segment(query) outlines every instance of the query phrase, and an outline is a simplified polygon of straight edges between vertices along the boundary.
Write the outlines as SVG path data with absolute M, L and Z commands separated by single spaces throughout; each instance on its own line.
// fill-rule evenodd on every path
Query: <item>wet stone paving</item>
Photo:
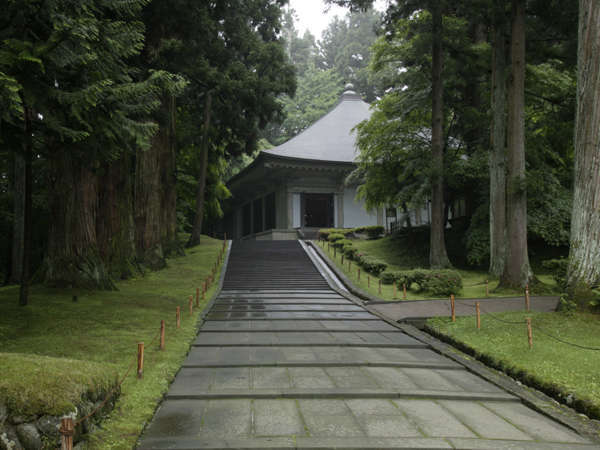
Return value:
M 441 449 L 590 449 L 598 447 L 569 429 L 522 404 L 520 400 L 441 355 L 332 290 L 297 241 L 233 242 L 222 290 L 209 311 L 191 351 L 141 440 L 139 449 L 219 449 L 232 448 L 373 449 L 412 448 Z

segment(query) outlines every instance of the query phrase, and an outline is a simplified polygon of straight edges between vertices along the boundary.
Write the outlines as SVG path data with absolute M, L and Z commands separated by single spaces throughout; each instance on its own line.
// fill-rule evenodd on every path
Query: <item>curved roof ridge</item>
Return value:
M 370 105 L 362 100 L 361 96 L 347 87 L 346 91 L 342 94 L 339 101 L 335 107 L 303 131 L 281 145 L 268 150 L 263 150 L 263 153 L 279 156 L 301 159 L 342 162 L 354 162 L 356 158 L 356 132 L 351 130 L 358 124 L 371 116 Z

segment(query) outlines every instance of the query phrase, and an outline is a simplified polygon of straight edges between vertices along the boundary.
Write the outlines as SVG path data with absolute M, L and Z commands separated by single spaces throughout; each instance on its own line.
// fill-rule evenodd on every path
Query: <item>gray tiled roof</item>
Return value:
M 356 159 L 357 153 L 355 146 L 356 133 L 352 129 L 360 122 L 370 117 L 369 104 L 363 101 L 360 96 L 351 90 L 348 90 L 342 94 L 340 101 L 336 107 L 308 128 L 283 144 L 262 152 L 271 155 L 302 159 L 342 162 L 352 162 Z

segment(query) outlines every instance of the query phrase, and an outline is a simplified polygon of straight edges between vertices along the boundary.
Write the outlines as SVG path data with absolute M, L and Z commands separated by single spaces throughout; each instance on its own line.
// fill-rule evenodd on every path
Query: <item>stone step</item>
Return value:
M 227 346 L 231 345 L 250 346 L 277 345 L 284 346 L 311 346 L 322 345 L 333 346 L 337 345 L 344 346 L 350 345 L 361 346 L 390 346 L 409 348 L 427 348 L 426 344 L 416 340 L 399 331 L 393 332 L 325 332 L 321 331 L 301 332 L 289 330 L 285 332 L 259 332 L 261 331 L 239 333 L 223 332 L 200 332 L 194 344 L 196 346 Z
M 341 320 L 372 320 L 381 321 L 378 317 L 366 311 L 340 312 L 314 311 L 288 311 L 282 312 L 248 311 L 215 311 L 211 310 L 206 316 L 206 320 L 221 321 L 256 320 Z
M 201 330 L 204 331 L 308 331 L 348 331 L 353 332 L 374 331 L 378 332 L 383 331 L 397 331 L 397 328 L 381 320 L 308 320 L 238 320 L 236 321 L 208 321 L 203 324 Z
M 341 398 L 348 399 L 409 399 L 487 401 L 505 401 L 516 402 L 520 401 L 517 397 L 504 393 L 455 392 L 434 390 L 410 390 L 400 391 L 381 389 L 347 389 L 332 388 L 328 389 L 257 389 L 250 391 L 238 390 L 234 389 L 208 392 L 186 393 L 178 393 L 172 390 L 165 396 L 169 400 L 183 400 L 248 399 L 274 399 L 278 398 L 287 399 L 337 399 Z

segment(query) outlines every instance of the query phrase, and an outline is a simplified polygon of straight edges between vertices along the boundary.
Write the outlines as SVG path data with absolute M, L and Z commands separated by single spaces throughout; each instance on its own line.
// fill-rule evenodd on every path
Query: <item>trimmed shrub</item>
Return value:
M 357 249 L 351 244 L 347 244 L 343 246 L 343 252 L 346 257 L 350 259 L 355 259 L 355 257 L 357 253 Z
M 399 276 L 400 272 L 394 271 L 385 271 L 380 275 L 381 281 L 382 283 L 386 285 L 390 285 L 394 283 L 394 281 L 397 281 Z
M 328 235 L 328 241 L 333 242 L 344 239 L 344 235 L 339 233 L 332 233 Z
M 387 267 L 387 263 L 372 257 L 367 256 L 363 256 L 360 263 L 361 267 L 367 272 L 377 276 L 384 271 Z
M 459 273 L 453 270 L 433 270 L 427 272 L 425 280 L 420 285 L 422 290 L 430 293 L 435 296 L 448 296 L 452 294 L 458 294 L 462 289 L 462 279 Z
M 336 248 L 342 249 L 344 246 L 348 245 L 352 245 L 350 241 L 348 239 L 342 238 L 344 239 L 339 239 L 335 241 L 334 241 L 332 245 Z
M 550 271 L 553 278 L 561 289 L 565 289 L 567 282 L 568 258 L 560 258 L 558 259 L 554 259 L 546 260 L 542 262 L 542 266 Z
M 428 274 L 430 271 L 422 269 L 414 269 L 416 270 L 405 271 L 401 272 L 399 277 L 397 281 L 401 285 L 406 284 L 407 289 L 413 290 L 413 283 L 417 285 L 416 291 L 421 292 L 426 290 L 426 281 L 428 277 Z
M 325 229 L 320 229 L 318 232 L 318 239 L 328 240 L 329 235 L 334 234 L 341 234 L 346 237 L 348 237 L 352 235 L 355 229 L 351 228 L 323 228 Z
M 375 239 L 379 237 L 384 233 L 385 229 L 383 226 L 375 225 L 371 226 L 367 226 L 359 227 L 354 229 L 354 232 L 363 234 L 367 234 L 368 238 L 371 239 Z

